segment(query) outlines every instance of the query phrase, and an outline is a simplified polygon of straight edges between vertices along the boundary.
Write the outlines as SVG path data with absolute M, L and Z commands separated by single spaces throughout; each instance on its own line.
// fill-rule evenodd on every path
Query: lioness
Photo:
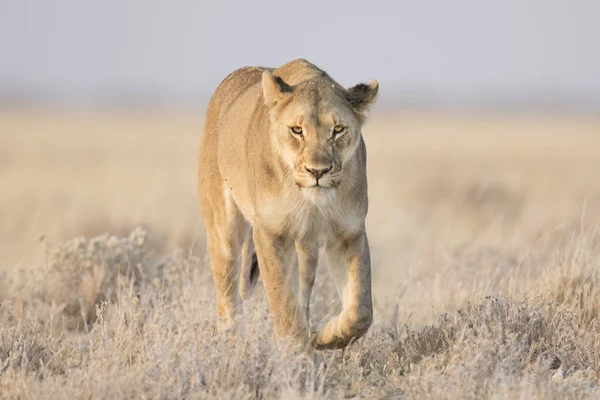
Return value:
M 378 94 L 378 83 L 374 81 L 345 89 L 318 67 L 300 58 L 278 68 L 244 67 L 230 74 L 218 87 L 209 104 L 199 154 L 199 194 L 201 211 L 207 230 L 207 242 L 213 276 L 216 285 L 219 327 L 228 327 L 240 310 L 242 298 L 248 298 L 260 271 L 277 335 L 305 348 L 330 349 L 343 347 L 366 332 L 372 323 L 372 311 L 370 257 L 365 225 L 368 204 L 366 170 L 366 151 L 361 131 L 367 110 Z M 330 271 L 343 302 L 343 311 L 320 328 L 309 329 L 309 305 L 320 247 L 324 247 Z

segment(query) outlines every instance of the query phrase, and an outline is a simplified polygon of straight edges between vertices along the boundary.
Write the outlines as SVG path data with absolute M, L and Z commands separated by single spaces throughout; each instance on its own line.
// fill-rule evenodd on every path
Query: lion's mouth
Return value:
M 310 186 L 306 186 L 302 187 L 305 189 L 314 190 L 323 190 L 334 189 L 334 187 L 330 186 L 324 186 L 317 184 Z
M 330 182 L 326 185 L 322 185 L 321 183 L 317 182 L 309 184 L 297 181 L 296 184 L 300 189 L 313 190 L 331 190 L 336 188 L 337 187 L 337 183 Z

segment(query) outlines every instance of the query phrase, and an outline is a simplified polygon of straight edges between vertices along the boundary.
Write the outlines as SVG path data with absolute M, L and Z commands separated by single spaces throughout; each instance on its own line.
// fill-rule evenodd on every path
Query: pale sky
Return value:
M 229 72 L 243 65 L 276 66 L 298 57 L 306 58 L 327 71 L 342 84 L 348 85 L 371 79 L 380 80 L 382 100 L 407 99 L 436 99 L 448 102 L 474 102 L 491 98 L 514 99 L 545 96 L 561 99 L 586 101 L 600 106 L 600 0 L 387 0 L 306 0 L 289 2 L 270 0 L 235 1 L 167 0 L 0 0 L 0 94 L 24 90 L 33 95 L 63 102 L 93 102 L 95 98 L 122 91 L 144 92 L 174 100 L 207 98 L 218 84 Z

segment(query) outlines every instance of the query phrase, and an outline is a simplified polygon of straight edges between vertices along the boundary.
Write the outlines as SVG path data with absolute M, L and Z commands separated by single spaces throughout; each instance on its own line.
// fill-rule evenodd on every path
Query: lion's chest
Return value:
M 274 196 L 266 199 L 262 203 L 258 211 L 259 223 L 268 227 L 275 232 L 281 232 L 292 237 L 296 240 L 311 241 L 316 241 L 323 244 L 337 232 L 354 229 L 354 225 L 361 226 L 360 217 L 347 212 L 337 197 L 335 191 L 328 193 L 298 193 L 298 196 L 278 197 Z
M 295 239 L 299 239 L 313 241 L 324 242 L 329 235 L 336 221 L 329 215 L 322 212 L 315 204 L 305 203 L 298 208 L 297 212 L 293 213 L 288 216 L 288 224 L 287 228 L 290 233 Z

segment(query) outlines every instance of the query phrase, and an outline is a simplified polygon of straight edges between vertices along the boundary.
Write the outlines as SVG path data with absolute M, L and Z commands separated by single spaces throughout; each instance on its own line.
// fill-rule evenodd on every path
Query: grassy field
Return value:
M 375 322 L 366 336 L 345 350 L 323 353 L 328 368 L 311 372 L 283 354 L 275 341 L 262 286 L 245 306 L 240 335 L 231 338 L 216 335 L 214 290 L 205 253 L 205 236 L 196 201 L 196 156 L 203 114 L 132 113 L 1 112 L 0 116 L 0 398 L 40 399 L 119 398 L 366 398 L 598 398 L 600 394 L 600 234 L 600 119 L 555 115 L 482 115 L 430 113 L 374 114 L 364 132 L 369 154 L 368 167 L 370 208 L 367 225 L 372 251 Z M 312 301 L 313 319 L 323 320 L 338 312 L 340 305 L 323 264 Z

